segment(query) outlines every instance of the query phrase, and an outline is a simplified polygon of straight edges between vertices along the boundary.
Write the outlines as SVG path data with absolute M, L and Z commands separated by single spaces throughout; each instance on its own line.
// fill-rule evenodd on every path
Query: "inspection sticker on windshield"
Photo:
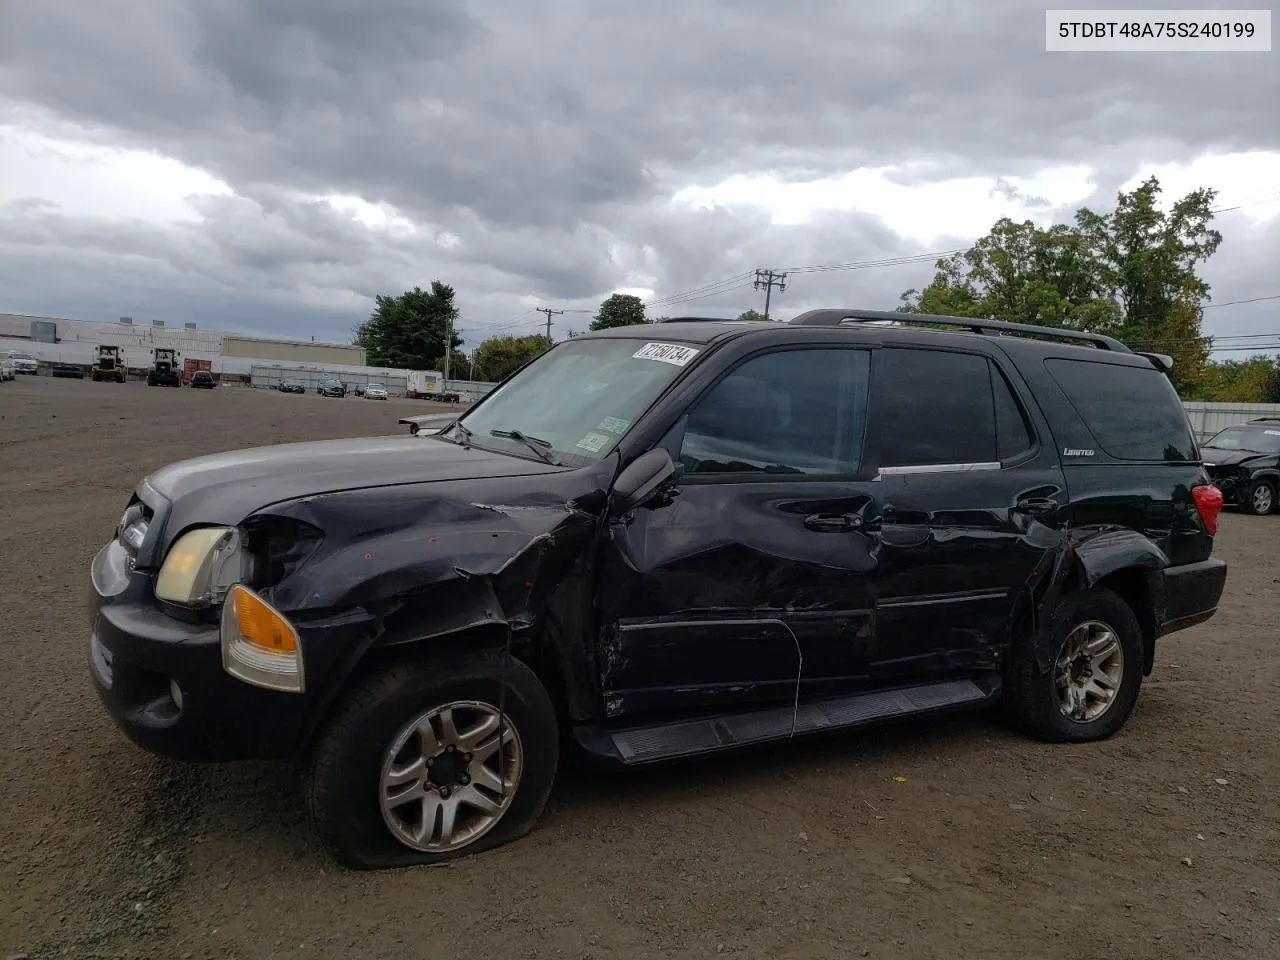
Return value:
M 597 429 L 607 431 L 616 435 L 621 435 L 630 424 L 630 420 L 610 416 L 604 418 L 598 425 Z
M 593 432 L 586 435 L 576 445 L 576 447 L 591 453 L 599 452 L 610 439 L 607 435 Z
M 677 344 L 657 343 L 650 342 L 646 344 L 633 354 L 633 358 L 654 360 L 671 364 L 680 367 L 684 366 L 698 354 L 698 349 Z

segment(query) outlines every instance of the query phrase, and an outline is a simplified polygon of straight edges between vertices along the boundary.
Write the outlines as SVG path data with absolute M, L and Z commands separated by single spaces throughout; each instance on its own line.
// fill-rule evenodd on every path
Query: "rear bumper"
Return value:
M 1227 570 L 1226 562 L 1215 557 L 1203 561 L 1166 568 L 1155 575 L 1155 603 L 1156 635 L 1161 636 L 1205 622 L 1216 613 L 1225 585 Z

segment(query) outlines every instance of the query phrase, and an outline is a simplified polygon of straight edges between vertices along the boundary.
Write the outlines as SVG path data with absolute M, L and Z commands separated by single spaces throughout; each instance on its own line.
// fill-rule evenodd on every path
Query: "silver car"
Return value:
M 388 393 L 385 387 L 379 384 L 370 384 L 365 388 L 364 395 L 367 399 L 373 399 L 388 400 Z

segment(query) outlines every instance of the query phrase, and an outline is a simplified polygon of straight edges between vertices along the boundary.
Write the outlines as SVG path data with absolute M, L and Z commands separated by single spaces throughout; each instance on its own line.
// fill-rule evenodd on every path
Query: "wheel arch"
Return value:
M 510 639 L 510 655 L 533 672 L 548 694 L 562 724 L 571 718 L 572 698 L 568 676 L 552 643 L 534 625 L 510 623 L 495 619 L 451 626 L 388 642 L 385 635 L 373 638 L 354 651 L 345 663 L 336 665 L 303 732 L 301 748 L 305 753 L 342 699 L 343 692 L 366 676 L 382 671 L 395 662 L 416 661 L 422 670 L 429 670 L 433 662 L 454 653 L 489 653 L 496 656 L 504 656 Z
M 1164 620 L 1165 602 L 1161 572 L 1169 566 L 1169 559 L 1160 547 L 1140 532 L 1127 528 L 1094 527 L 1073 530 L 1054 554 L 1048 582 L 1035 605 L 1033 643 L 1036 660 L 1042 672 L 1049 668 L 1052 613 L 1059 599 L 1066 593 L 1102 588 L 1108 589 L 1120 596 L 1135 614 L 1143 634 L 1144 676 L 1153 670 L 1156 625 Z

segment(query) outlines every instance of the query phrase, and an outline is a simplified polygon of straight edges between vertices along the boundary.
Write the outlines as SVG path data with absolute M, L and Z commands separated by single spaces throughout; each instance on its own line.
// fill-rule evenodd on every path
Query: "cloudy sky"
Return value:
M 1219 304 L 1205 314 L 1208 333 L 1280 333 L 1280 298 L 1280 260 L 1280 53 L 1158 54 L 1046 54 L 1044 7 L 1010 0 L 901 0 L 884 6 L 833 0 L 648 0 L 0 0 L 0 311 L 110 320 L 122 315 L 270 335 L 347 339 L 374 297 L 440 278 L 456 287 L 469 344 L 491 333 L 535 333 L 541 305 L 565 310 L 554 330 L 584 329 L 601 298 L 618 289 L 651 300 L 650 314 L 730 315 L 763 302 L 749 282 L 756 267 L 793 270 L 774 312 L 786 316 L 815 305 L 895 306 L 901 290 L 929 282 L 933 254 L 966 246 L 1000 217 L 1066 219 L 1080 204 L 1101 208 L 1152 171 L 1174 197 L 1201 185 L 1218 188 L 1223 246 L 1206 271 Z

